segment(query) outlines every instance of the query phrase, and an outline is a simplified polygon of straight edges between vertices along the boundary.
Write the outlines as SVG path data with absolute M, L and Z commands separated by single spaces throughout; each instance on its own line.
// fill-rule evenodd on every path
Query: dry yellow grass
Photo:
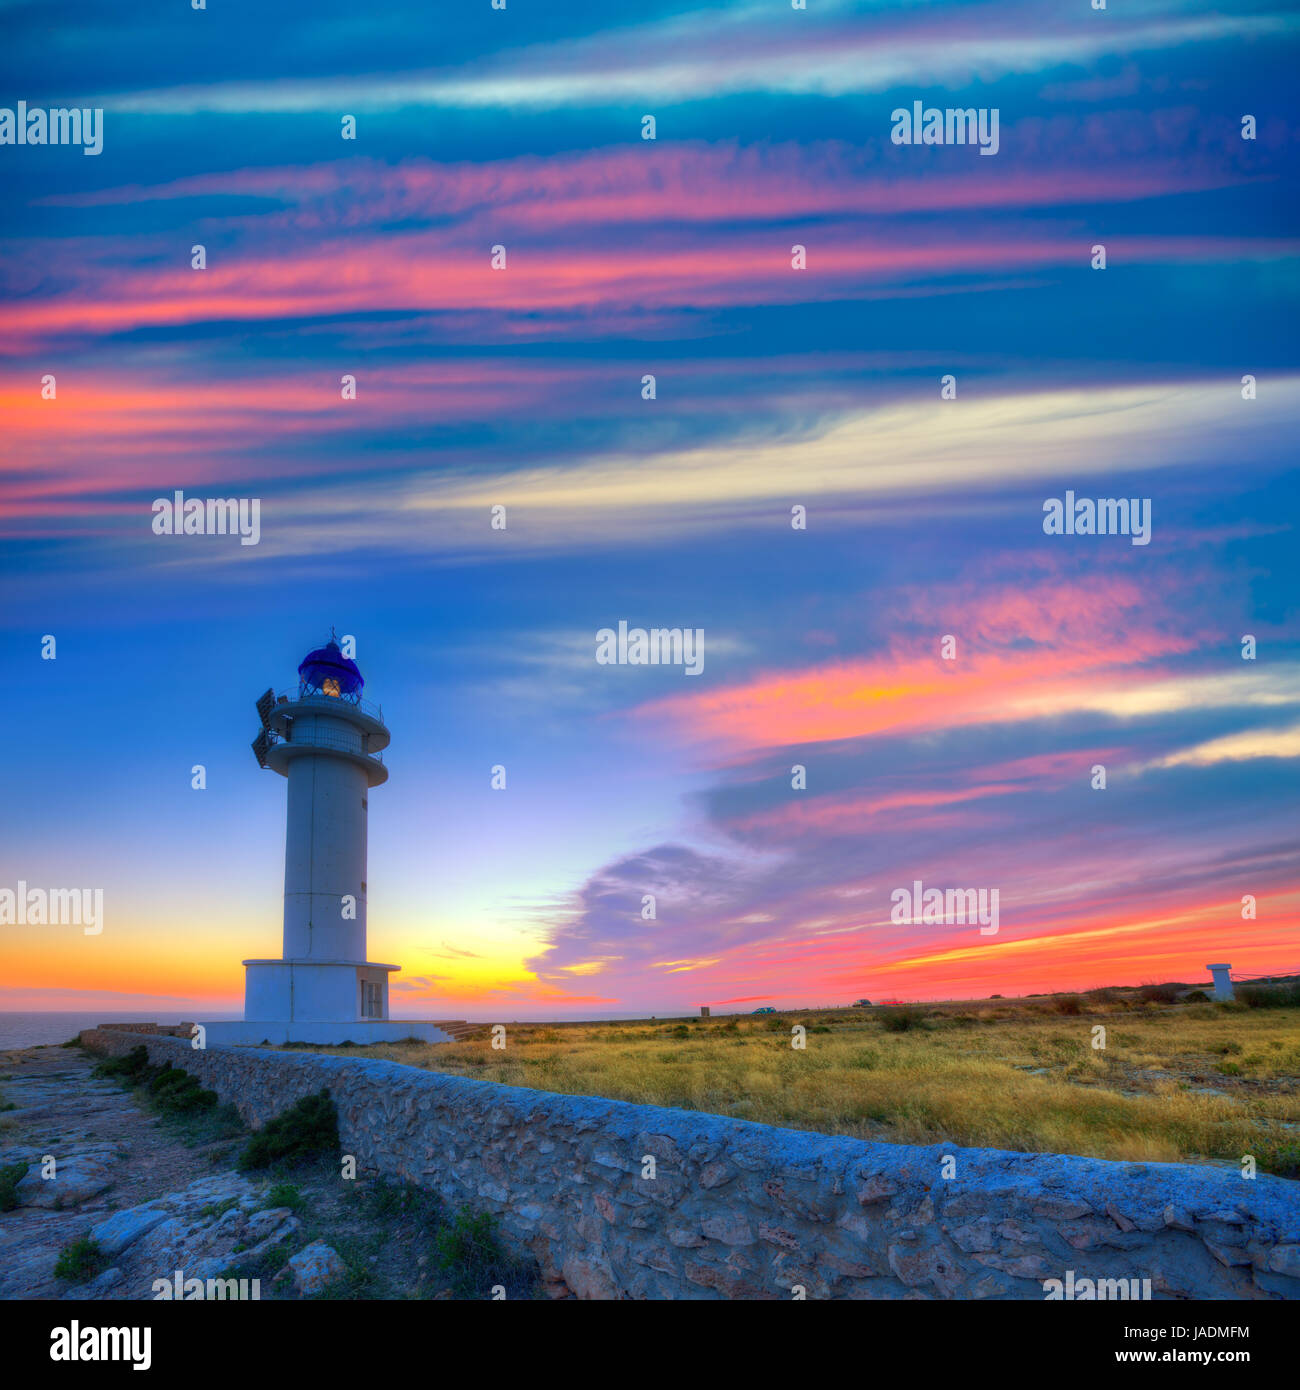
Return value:
M 1069 1018 L 1050 1012 L 1050 1003 L 928 1011 L 923 1026 L 902 1032 L 886 1031 L 877 1012 L 786 1013 L 776 1017 L 575 1025 L 508 1025 L 504 1051 L 492 1049 L 488 1031 L 460 1043 L 438 1046 L 406 1044 L 330 1049 L 332 1053 L 383 1057 L 422 1068 L 551 1091 L 686 1108 L 785 1126 L 894 1142 L 955 1144 L 1081 1154 L 1115 1159 L 1239 1161 L 1244 1154 L 1256 1154 L 1261 1170 L 1300 1175 L 1300 1012 L 1294 1009 L 1249 1010 L 1205 1005 L 1133 1009 L 1125 1005 Z M 803 1050 L 790 1046 L 795 1023 L 808 1029 Z M 1093 1027 L 1106 1027 L 1106 1049 L 1093 1049 Z

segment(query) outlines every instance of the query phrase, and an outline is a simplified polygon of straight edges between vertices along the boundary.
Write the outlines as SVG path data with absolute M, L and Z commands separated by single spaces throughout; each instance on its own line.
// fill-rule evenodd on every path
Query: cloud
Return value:
M 1161 768 L 1184 766 L 1206 767 L 1216 763 L 1245 761 L 1264 758 L 1288 759 L 1300 757 L 1300 723 L 1283 728 L 1262 728 L 1243 730 L 1172 753 L 1149 765 Z M 1300 705 L 1300 679 L 1297 679 L 1295 701 Z
M 761 93 L 831 97 L 883 92 L 904 82 L 940 88 L 1071 65 L 1086 66 L 1109 54 L 1131 54 L 1183 45 L 1275 39 L 1294 31 L 1294 19 L 1288 15 L 1108 17 L 1106 22 L 1044 25 L 1040 7 L 978 7 L 979 18 L 964 21 L 960 9 L 937 21 L 925 6 L 913 15 L 831 15 L 820 25 L 812 14 L 767 23 L 750 8 L 700 11 L 640 27 L 550 44 L 538 44 L 450 72 L 434 70 L 220 82 L 129 92 L 104 92 L 88 102 L 116 113 L 187 115 L 202 113 L 381 111 L 423 107 L 540 110 L 641 102 L 648 90 L 668 105 L 708 96 Z
M 629 717 L 722 747 L 693 844 L 670 842 L 612 860 L 584 883 L 530 968 L 557 985 L 571 964 L 599 958 L 602 981 L 628 1005 L 681 1008 L 751 996 L 809 1003 L 907 985 L 928 995 L 1093 984 L 1133 978 L 1135 968 L 1188 979 L 1193 956 L 1218 929 L 1215 903 L 1240 891 L 1279 897 L 1295 891 L 1292 851 L 1265 838 L 1289 792 L 1286 781 L 1257 783 L 1249 813 L 1187 822 L 1186 807 L 1218 804 L 1217 784 L 1184 780 L 1230 774 L 1237 756 L 1294 755 L 1300 728 L 1241 730 L 1279 704 L 1300 705 L 1300 666 L 1222 669 L 1221 637 L 1184 598 L 1190 582 L 1094 573 L 1082 584 L 1041 558 L 999 561 L 990 570 L 974 564 L 959 580 L 897 590 L 879 621 L 894 639 L 879 655 L 849 661 L 820 659 L 640 706 Z M 1002 929 L 991 947 L 957 927 L 896 924 L 890 917 L 891 890 L 919 878 L 928 885 L 998 887 Z M 944 665 L 936 652 L 938 631 L 961 632 L 961 661 Z M 1202 740 L 1195 758 L 1178 755 L 1190 731 L 1217 726 L 1237 729 Z M 791 789 L 790 762 L 808 764 L 808 789 Z M 1110 788 L 1095 790 L 1090 773 L 1097 762 L 1110 767 Z M 1282 936 L 1272 930 L 1255 938 L 1255 949 L 1281 950 Z M 655 918 L 639 914 L 646 894 L 655 897 Z

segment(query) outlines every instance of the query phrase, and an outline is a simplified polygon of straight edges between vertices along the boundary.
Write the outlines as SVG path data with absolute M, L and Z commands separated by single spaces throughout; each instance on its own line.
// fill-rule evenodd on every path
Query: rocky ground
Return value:
M 244 1138 L 233 1123 L 184 1126 L 157 1115 L 118 1082 L 94 1078 L 95 1058 L 72 1046 L 0 1052 L 0 1178 L 27 1166 L 14 1191 L 17 1207 L 0 1213 L 0 1299 L 152 1299 L 159 1279 L 185 1290 L 186 1281 L 231 1278 L 259 1279 L 259 1297 L 443 1298 L 491 1296 L 489 1285 L 479 1291 L 470 1259 L 464 1269 L 448 1269 L 438 1253 L 430 1212 L 418 1194 L 336 1177 L 333 1165 L 315 1165 L 286 1174 L 245 1176 L 234 1166 Z M 73 1278 L 55 1273 L 61 1253 L 87 1239 L 95 1243 Z M 509 1278 L 511 1298 L 529 1291 L 517 1278 Z M 484 1269 L 482 1280 L 500 1277 Z

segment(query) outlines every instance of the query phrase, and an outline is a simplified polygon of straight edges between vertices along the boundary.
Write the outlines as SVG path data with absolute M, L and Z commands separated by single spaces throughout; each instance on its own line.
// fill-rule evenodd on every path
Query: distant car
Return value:
M 772 1014 L 776 1012 L 774 1007 L 770 1006 L 764 1006 L 752 1011 L 755 1014 Z
M 863 998 L 855 1001 L 852 1007 L 857 1007 L 868 1008 L 873 1006 L 870 1000 Z

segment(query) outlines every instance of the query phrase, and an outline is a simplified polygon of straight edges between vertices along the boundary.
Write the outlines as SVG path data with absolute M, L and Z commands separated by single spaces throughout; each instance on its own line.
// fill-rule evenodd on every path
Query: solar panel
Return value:
M 268 689 L 256 702 L 256 708 L 264 730 L 270 730 L 270 713 L 274 706 L 274 693 L 272 689 Z

